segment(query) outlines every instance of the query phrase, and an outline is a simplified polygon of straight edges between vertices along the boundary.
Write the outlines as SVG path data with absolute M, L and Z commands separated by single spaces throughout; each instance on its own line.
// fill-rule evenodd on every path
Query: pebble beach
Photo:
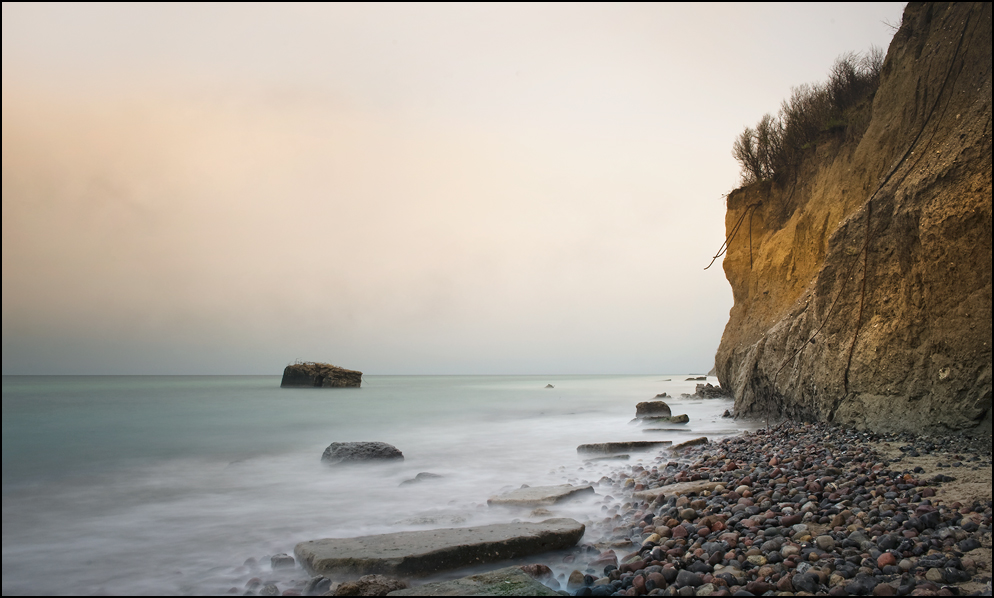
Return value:
M 821 424 L 784 422 L 772 428 L 687 448 L 675 460 L 663 455 L 651 466 L 635 465 L 599 482 L 601 494 L 609 487 L 623 498 L 658 488 L 661 494 L 651 501 L 625 500 L 622 512 L 597 522 L 587 536 L 617 547 L 599 551 L 597 545 L 580 548 L 594 555 L 584 568 L 573 571 L 564 588 L 574 595 L 699 595 L 991 595 L 991 455 L 989 441 L 874 434 Z M 696 481 L 718 483 L 710 490 L 666 493 L 667 486 Z

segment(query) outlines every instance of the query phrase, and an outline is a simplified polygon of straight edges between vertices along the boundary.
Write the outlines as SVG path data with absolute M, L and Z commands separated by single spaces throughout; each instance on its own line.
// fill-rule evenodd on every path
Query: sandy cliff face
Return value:
M 863 425 L 878 430 L 990 430 L 991 386 L 992 133 L 991 108 L 991 3 L 911 4 L 889 49 L 867 129 L 859 140 L 829 134 L 809 153 L 796 181 L 782 187 L 760 182 L 730 194 L 725 226 L 730 233 L 741 220 L 724 261 L 724 270 L 733 290 L 734 302 L 715 361 L 721 385 L 735 393 L 737 415 L 782 415 Z

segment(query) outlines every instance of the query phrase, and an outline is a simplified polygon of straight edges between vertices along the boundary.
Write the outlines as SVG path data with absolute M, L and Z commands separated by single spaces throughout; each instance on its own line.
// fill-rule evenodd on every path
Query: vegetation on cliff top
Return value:
M 848 138 L 860 138 L 869 123 L 873 96 L 879 84 L 884 55 L 881 49 L 874 47 L 864 54 L 848 53 L 837 58 L 825 83 L 794 87 L 790 99 L 784 101 L 777 116 L 766 113 L 754 128 L 746 127 L 733 144 L 733 155 L 742 167 L 742 185 L 771 180 L 782 184 L 794 175 L 804 152 L 823 135 L 845 133 Z

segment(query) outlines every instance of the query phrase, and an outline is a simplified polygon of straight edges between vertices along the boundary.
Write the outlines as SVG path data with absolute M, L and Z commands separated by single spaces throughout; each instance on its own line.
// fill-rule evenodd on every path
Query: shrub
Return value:
M 878 87 L 884 56 L 882 50 L 873 46 L 866 54 L 848 53 L 837 58 L 825 83 L 792 88 L 791 97 L 782 103 L 777 117 L 765 114 L 754 128 L 746 127 L 733 144 L 732 154 L 742 167 L 742 184 L 771 180 L 781 184 L 795 173 L 803 152 L 823 134 L 845 132 L 851 138 L 861 137 L 868 123 L 872 97 Z

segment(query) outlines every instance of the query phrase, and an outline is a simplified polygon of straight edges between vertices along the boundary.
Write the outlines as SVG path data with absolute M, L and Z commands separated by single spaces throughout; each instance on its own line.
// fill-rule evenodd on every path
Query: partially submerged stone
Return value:
M 343 464 L 379 460 L 404 460 L 403 453 L 392 445 L 382 442 L 345 442 L 341 443 L 335 442 L 328 446 L 322 455 L 321 460 L 329 464 Z
M 578 446 L 576 451 L 580 454 L 617 454 L 629 452 L 644 451 L 671 445 L 672 441 L 629 441 L 627 442 L 616 442 L 583 444 Z
M 298 561 L 312 573 L 354 578 L 370 574 L 377 574 L 395 577 L 424 577 L 439 572 L 468 566 L 502 561 L 572 547 L 580 540 L 584 532 L 584 525 L 572 519 L 556 518 L 537 523 L 528 522 L 471 527 L 402 532 L 352 538 L 331 538 L 298 543 L 294 551 Z
M 636 492 L 633 495 L 640 500 L 650 502 L 661 496 L 665 497 L 678 496 L 694 493 L 699 494 L 705 491 L 711 492 L 721 483 L 703 480 L 671 484 L 648 490 Z
M 443 478 L 443 476 L 441 475 L 428 472 L 419 472 L 415 477 L 411 479 L 405 480 L 400 484 L 401 486 L 424 482 Z
M 513 491 L 489 498 L 487 502 L 491 505 L 520 506 L 543 506 L 555 504 L 581 495 L 595 493 L 591 485 L 575 486 L 568 484 L 553 486 L 521 488 Z
M 671 451 L 678 452 L 691 447 L 705 444 L 709 443 L 707 437 L 700 437 L 680 443 L 671 447 Z
M 284 370 L 280 387 L 287 388 L 294 388 L 321 387 L 325 388 L 340 387 L 361 387 L 362 372 L 345 369 L 331 364 L 315 362 L 305 362 L 288 365 Z
M 689 416 L 685 414 L 673 416 L 651 416 L 636 418 L 629 423 L 654 424 L 660 424 L 664 423 L 677 424 L 684 424 L 689 423 Z
M 672 415 L 671 410 L 667 403 L 661 400 L 659 401 L 647 401 L 641 402 L 636 405 L 636 418 L 653 417 L 669 417 Z
M 387 596 L 559 596 L 560 594 L 532 578 L 518 567 L 513 566 L 485 573 L 448 581 L 430 583 L 404 590 L 392 592 Z
M 617 460 L 626 460 L 630 458 L 630 454 L 626 453 L 620 453 L 611 455 L 596 457 L 591 457 L 585 458 L 585 461 L 592 462 L 600 461 Z

